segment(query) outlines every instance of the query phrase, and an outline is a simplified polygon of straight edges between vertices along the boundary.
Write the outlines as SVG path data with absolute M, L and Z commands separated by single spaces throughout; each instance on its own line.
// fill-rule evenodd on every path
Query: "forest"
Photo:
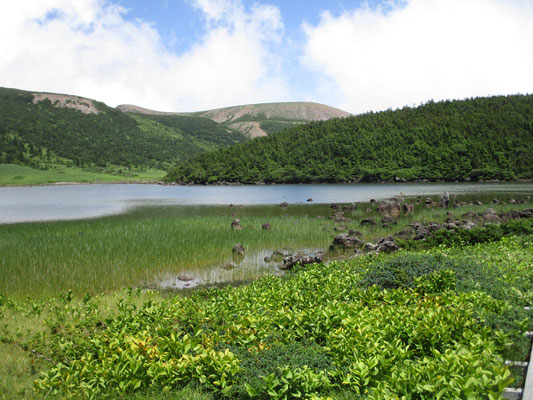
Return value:
M 225 182 L 256 183 L 380 182 L 425 180 L 434 181 L 462 181 L 531 179 L 533 175 L 533 95 L 513 95 L 478 98 L 456 101 L 429 102 L 418 107 L 367 113 L 362 115 L 305 124 L 234 146 L 203 153 L 178 163 L 167 176 L 166 180 L 183 183 L 211 184 Z
M 12 89 L 0 88 L 0 163 L 9 163 L 32 166 L 38 168 L 45 164 L 56 161 L 67 162 L 80 167 L 103 167 L 110 164 L 115 166 L 168 168 L 184 158 L 203 151 L 231 145 L 248 140 L 243 134 L 220 126 L 208 118 L 179 116 L 154 116 L 125 113 L 98 102 L 94 103 L 99 112 L 95 114 L 84 114 L 76 110 L 58 107 L 46 99 L 33 105 L 33 93 Z

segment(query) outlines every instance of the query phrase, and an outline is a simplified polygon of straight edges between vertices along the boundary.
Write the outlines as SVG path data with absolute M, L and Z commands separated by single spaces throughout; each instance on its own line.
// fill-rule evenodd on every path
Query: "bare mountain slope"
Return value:
M 120 111 L 152 115 L 181 115 L 208 118 L 215 122 L 244 133 L 250 137 L 262 136 L 296 125 L 308 122 L 350 116 L 351 114 L 336 108 L 317 103 L 307 102 L 287 102 L 283 103 L 270 103 L 236 106 L 190 113 L 177 113 L 155 111 L 132 105 L 122 105 L 117 107 Z

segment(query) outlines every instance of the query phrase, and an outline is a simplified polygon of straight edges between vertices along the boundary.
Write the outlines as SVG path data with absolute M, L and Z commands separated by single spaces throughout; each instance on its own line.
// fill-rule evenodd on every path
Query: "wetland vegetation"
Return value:
M 523 307 L 533 303 L 533 231 L 531 218 L 485 227 L 436 233 L 430 241 L 399 240 L 401 250 L 392 254 L 331 254 L 329 263 L 299 267 L 281 277 L 266 276 L 240 287 L 212 288 L 176 293 L 141 289 L 144 282 L 166 274 L 180 274 L 226 263 L 234 243 L 242 243 L 249 254 L 263 249 L 304 248 L 327 249 L 335 234 L 356 229 L 366 243 L 405 229 L 414 221 L 426 223 L 494 208 L 498 214 L 532 207 L 526 195 L 512 195 L 524 204 L 509 204 L 509 195 L 499 195 L 498 204 L 490 204 L 491 196 L 479 198 L 485 205 L 468 205 L 473 198 L 462 198 L 457 208 L 426 207 L 424 197 L 413 211 L 390 224 L 360 225 L 363 218 L 381 219 L 376 203 L 347 205 L 343 211 L 348 220 L 341 222 L 331 218 L 338 209 L 322 204 L 276 206 L 168 208 L 158 213 L 145 206 L 125 215 L 82 221 L 28 223 L 0 225 L 1 266 L 0 287 L 0 390 L 5 398 L 78 397 L 83 398 L 194 399 L 268 399 L 313 398 L 351 399 L 430 398 L 499 398 L 502 388 L 518 384 L 522 374 L 503 365 L 505 360 L 526 361 L 530 343 L 523 333 L 532 329 L 533 315 Z M 239 217 L 243 230 L 231 230 L 232 219 Z M 264 222 L 270 222 L 271 230 L 260 229 Z

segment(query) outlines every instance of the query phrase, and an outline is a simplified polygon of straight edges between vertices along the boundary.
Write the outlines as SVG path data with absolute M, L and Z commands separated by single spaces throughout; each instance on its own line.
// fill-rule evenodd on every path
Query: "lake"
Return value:
M 533 183 L 403 183 L 399 184 L 337 184 L 212 186 L 174 186 L 134 184 L 53 185 L 49 186 L 9 187 L 0 187 L 0 224 L 10 223 L 93 218 L 130 213 L 134 210 L 149 207 L 156 209 L 162 207 L 224 205 L 270 205 L 285 202 L 292 204 L 308 204 L 307 199 L 312 198 L 314 204 L 367 202 L 371 199 L 382 200 L 402 193 L 408 196 L 425 196 L 438 195 L 448 191 L 449 194 L 481 196 L 516 195 L 533 194 Z

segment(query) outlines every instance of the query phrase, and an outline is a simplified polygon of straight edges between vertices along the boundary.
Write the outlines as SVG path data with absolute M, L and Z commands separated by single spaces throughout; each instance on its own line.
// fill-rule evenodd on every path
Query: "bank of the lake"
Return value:
M 132 212 L 141 207 L 203 206 L 224 205 L 253 205 L 257 206 L 281 204 L 283 202 L 290 204 L 317 204 L 367 202 L 373 199 L 382 200 L 402 193 L 406 196 L 434 196 L 447 192 L 451 195 L 466 195 L 474 197 L 484 202 L 491 202 L 491 196 L 533 195 L 533 183 L 447 183 L 349 184 L 281 185 L 258 186 L 254 185 L 232 186 L 174 186 L 127 184 L 101 185 L 70 185 L 0 188 L 0 223 L 6 223 L 91 218 Z

